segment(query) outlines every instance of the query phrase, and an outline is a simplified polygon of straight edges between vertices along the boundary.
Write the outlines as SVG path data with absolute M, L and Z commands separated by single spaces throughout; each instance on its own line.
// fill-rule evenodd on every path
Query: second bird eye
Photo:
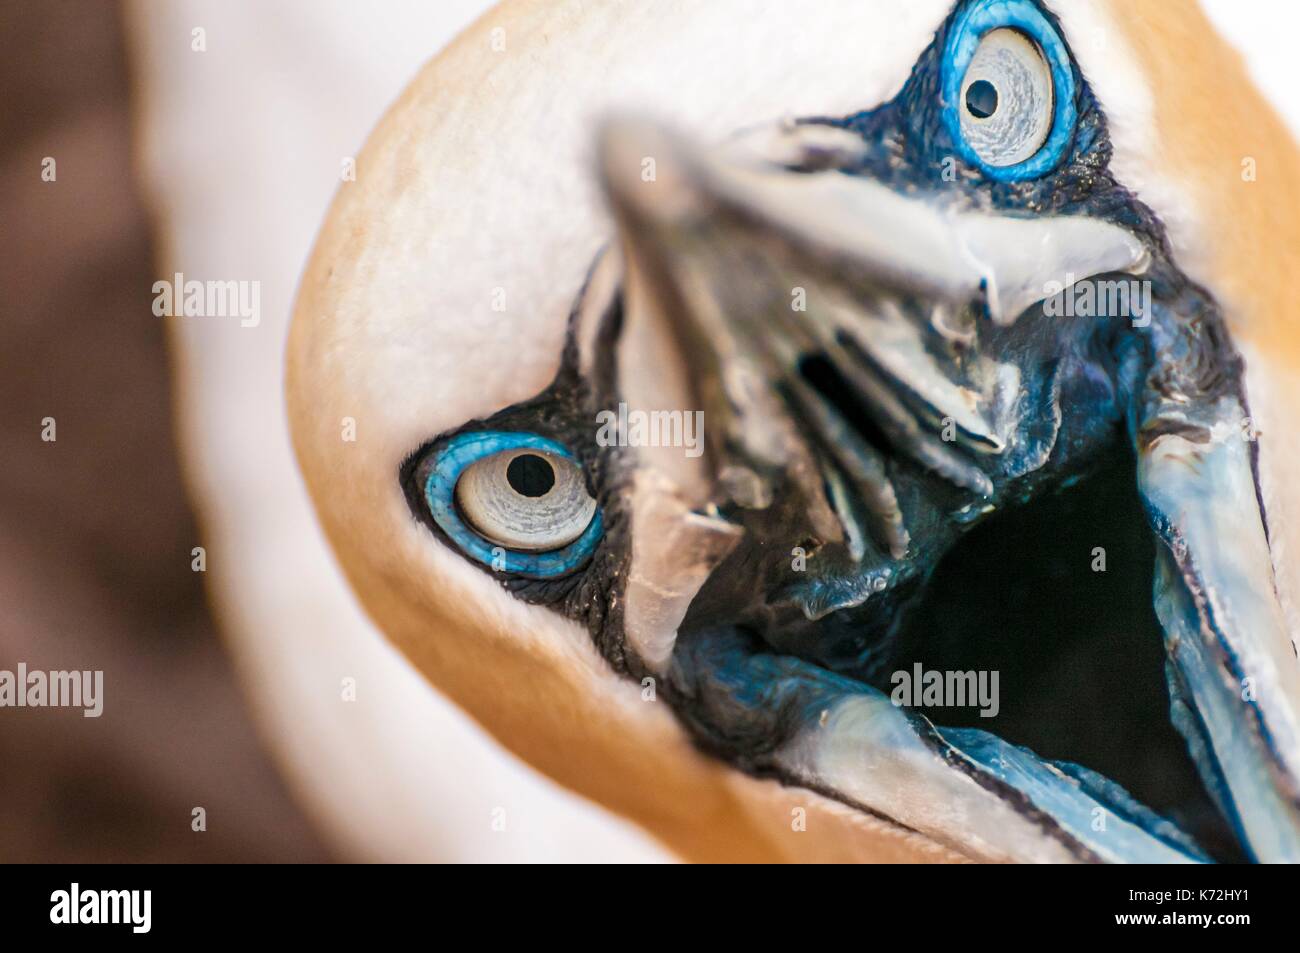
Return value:
M 1052 127 L 1054 104 L 1052 72 L 1037 44 L 1016 29 L 999 28 L 990 31 L 981 38 L 962 81 L 960 123 L 966 142 L 982 161 L 993 167 L 1013 166 L 1035 155 L 1047 139 Z

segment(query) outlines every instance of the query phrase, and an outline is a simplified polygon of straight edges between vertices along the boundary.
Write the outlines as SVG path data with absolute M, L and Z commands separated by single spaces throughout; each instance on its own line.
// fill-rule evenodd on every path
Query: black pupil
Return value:
M 544 496 L 555 484 L 555 475 L 551 464 L 542 457 L 532 454 L 523 454 L 512 459 L 507 468 L 507 479 L 511 487 L 521 495 L 534 498 Z
M 981 119 L 988 118 L 996 111 L 998 104 L 998 94 L 994 85 L 986 80 L 977 80 L 967 88 L 966 97 L 966 104 L 970 113 L 977 118 Z

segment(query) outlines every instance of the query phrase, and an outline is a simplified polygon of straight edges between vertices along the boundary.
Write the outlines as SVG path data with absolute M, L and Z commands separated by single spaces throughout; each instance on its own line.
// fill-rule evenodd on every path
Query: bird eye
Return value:
M 595 512 L 596 502 L 587 492 L 581 470 L 574 461 L 543 451 L 524 448 L 500 452 L 471 464 L 462 474 L 456 486 L 455 498 L 467 522 L 487 540 L 522 551 L 541 552 L 557 549 L 574 541 L 585 531 Z
M 1071 138 L 1075 121 L 1073 72 L 1063 43 L 1035 5 L 1025 0 L 986 0 L 971 4 L 954 23 L 945 47 L 943 90 L 946 122 L 964 158 L 990 177 L 1004 182 L 1040 176 L 1059 162 Z
M 425 482 L 425 498 L 435 522 L 467 555 L 499 571 L 539 577 L 562 575 L 577 567 L 589 556 L 602 532 L 597 504 L 588 491 L 582 467 L 564 446 L 537 434 L 487 431 L 456 435 L 437 448 Z
M 1033 156 L 1045 142 L 1052 123 L 1053 97 L 1051 72 L 1036 45 L 1021 33 L 1011 29 L 995 29 L 983 37 L 966 72 L 961 100 L 961 128 L 966 141 L 976 154 L 990 166 L 1003 167 L 1018 164 Z

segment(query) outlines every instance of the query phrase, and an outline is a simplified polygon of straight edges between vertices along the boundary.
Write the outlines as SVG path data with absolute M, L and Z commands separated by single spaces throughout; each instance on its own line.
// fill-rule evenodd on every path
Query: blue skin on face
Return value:
M 891 102 L 845 117 L 815 117 L 804 121 L 839 126 L 859 135 L 867 149 L 860 166 L 843 171 L 869 177 L 909 195 L 918 191 L 967 196 L 976 205 L 1025 214 L 1089 214 L 1141 233 L 1160 229 L 1109 176 L 1110 144 L 1101 110 L 1074 62 L 1052 16 L 1031 0 L 977 0 L 961 5 L 940 28 L 933 44 L 922 53 L 905 85 Z M 1033 156 L 1015 166 L 995 167 L 983 163 L 962 135 L 959 111 L 962 85 L 971 60 L 983 37 L 998 27 L 1017 30 L 1037 44 L 1050 71 L 1053 88 L 1053 120 L 1046 142 Z
M 602 519 L 598 509 L 582 536 L 565 547 L 547 552 L 523 552 L 511 550 L 483 538 L 462 520 L 455 503 L 455 488 L 463 470 L 477 461 L 501 452 L 520 449 L 533 449 L 571 460 L 575 459 L 568 449 L 553 440 L 531 433 L 499 431 L 465 432 L 452 437 L 435 450 L 435 460 L 424 487 L 425 499 L 434 522 L 465 554 L 482 564 L 504 573 L 537 578 L 552 578 L 562 576 L 580 567 L 590 556 L 602 534 Z
M 1010 182 L 1039 177 L 1054 168 L 1064 156 L 1072 138 L 1077 117 L 1073 69 L 1067 50 L 1055 31 L 1035 5 L 1027 0 L 989 0 L 966 7 L 954 20 L 942 53 L 942 104 L 944 124 L 962 159 L 994 180 Z M 1017 29 L 1033 40 L 1043 54 L 1052 74 L 1054 112 L 1051 130 L 1047 139 L 1037 153 L 1020 163 L 999 167 L 984 163 L 966 141 L 962 133 L 959 114 L 962 81 L 983 35 L 996 28 Z
M 1157 244 L 1159 226 L 1149 212 L 1111 178 L 1106 167 L 1110 149 L 1104 119 L 1049 15 L 1030 0 L 977 0 L 959 6 L 915 65 L 911 76 L 894 100 L 843 119 L 809 120 L 843 127 L 861 136 L 865 150 L 861 162 L 844 173 L 874 179 L 904 194 L 929 194 L 1007 215 L 1083 215 L 1111 221 Z M 1120 441 L 1127 393 L 1141 379 L 1150 357 L 1142 342 L 1127 333 L 1124 321 L 1059 321 L 1031 310 L 1009 327 L 982 325 L 979 345 L 1018 368 L 1027 411 L 1019 438 L 1006 453 L 981 463 L 994 484 L 997 503 L 1025 501 L 1043 486 L 1074 477 L 1103 447 Z M 965 528 L 951 515 L 965 500 L 954 500 L 940 481 L 908 468 L 894 476 L 894 486 L 913 539 L 907 563 L 892 567 L 888 587 L 855 609 L 822 618 L 827 608 L 856 600 L 878 564 L 834 561 L 827 552 L 816 572 L 803 573 L 782 595 L 821 623 L 798 637 L 794 625 L 781 634 L 782 648 L 844 670 L 869 674 L 887 654 L 888 645 L 863 644 L 862 632 L 887 632 L 896 613 L 895 599 L 910 599 L 916 590 L 904 588 L 923 577 Z M 1053 75 L 1055 120 L 1044 145 L 1025 162 L 997 169 L 981 162 L 963 138 L 957 109 L 967 68 L 983 36 L 1000 27 L 1018 30 L 1038 44 Z M 947 174 L 955 159 L 963 166 L 955 177 Z M 1154 266 L 1150 277 L 1159 280 L 1161 267 Z
M 1120 444 L 1126 417 L 1142 419 L 1142 397 L 1154 368 L 1191 394 L 1208 385 L 1197 378 L 1233 364 L 1212 303 L 1173 263 L 1161 222 L 1109 172 L 1111 148 L 1103 112 L 1073 61 L 1053 15 L 1032 0 L 972 0 L 956 6 L 894 100 L 843 118 L 809 118 L 804 122 L 836 126 L 855 133 L 863 143 L 862 157 L 842 173 L 872 179 L 905 195 L 934 196 L 936 200 L 1010 216 L 1085 216 L 1124 228 L 1149 247 L 1153 258 L 1142 278 L 1150 283 L 1153 311 L 1149 327 L 1132 327 L 1128 321 L 1059 321 L 1030 310 L 1009 327 L 981 326 L 980 346 L 1019 368 L 1030 408 L 1020 440 L 1010 452 L 982 462 L 994 484 L 998 503 L 1026 500 L 1042 487 L 1076 478 L 1101 449 Z M 1052 74 L 1055 119 L 1045 144 L 1025 162 L 996 169 L 980 162 L 962 136 L 958 105 L 967 67 L 982 38 L 999 27 L 1017 30 L 1037 43 Z M 924 477 L 906 475 L 894 482 L 916 547 L 910 568 L 923 571 L 956 535 L 941 488 L 931 490 Z M 862 589 L 861 571 L 852 566 L 832 567 L 823 559 L 823 568 L 795 583 L 788 595 L 815 611 Z M 1029 473 L 1022 460 L 1040 446 L 1053 448 L 1046 464 Z M 829 644 L 840 621 L 823 623 L 819 637 Z M 815 659 L 826 656 L 802 643 L 794 647 Z M 837 640 L 855 653 L 861 650 L 846 635 Z M 892 584 L 899 585 L 908 575 L 895 570 Z

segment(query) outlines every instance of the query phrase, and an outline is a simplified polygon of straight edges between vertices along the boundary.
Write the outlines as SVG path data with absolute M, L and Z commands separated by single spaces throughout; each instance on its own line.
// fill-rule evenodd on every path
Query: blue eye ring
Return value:
M 962 159 L 995 181 L 1012 182 L 1040 177 L 1060 163 L 1072 138 L 1077 118 L 1074 73 L 1069 55 L 1062 40 L 1036 5 L 1028 0 L 977 0 L 962 11 L 954 21 L 943 50 L 941 95 L 944 124 Z M 962 132 L 959 113 L 962 82 L 983 36 L 997 27 L 1018 30 L 1036 43 L 1051 71 L 1054 103 L 1052 126 L 1045 142 L 1034 155 L 1022 162 L 1007 166 L 992 166 L 983 161 L 968 144 Z
M 576 458 L 567 448 L 553 440 L 532 433 L 501 431 L 478 431 L 459 434 L 448 439 L 436 450 L 431 468 L 424 484 L 424 498 L 435 524 L 468 556 L 482 564 L 506 573 L 537 578 L 552 578 L 566 575 L 579 567 L 590 557 L 603 532 L 602 516 L 598 508 L 581 536 L 563 548 L 544 552 L 524 552 L 511 550 L 483 538 L 462 520 L 455 504 L 455 489 L 461 475 L 468 466 L 484 458 L 503 451 L 518 449 L 534 449 L 576 462 Z

